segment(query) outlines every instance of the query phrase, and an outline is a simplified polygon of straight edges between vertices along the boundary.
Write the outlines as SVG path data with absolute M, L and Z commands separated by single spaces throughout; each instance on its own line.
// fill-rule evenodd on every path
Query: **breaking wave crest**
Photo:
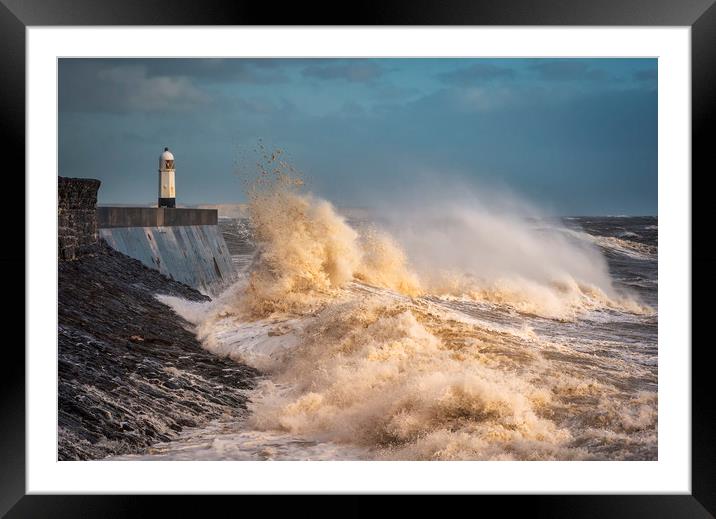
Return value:
M 250 189 L 248 211 L 254 239 L 258 246 L 256 260 L 252 266 L 247 288 L 239 304 L 253 317 L 265 316 L 277 311 L 303 313 L 310 312 L 337 295 L 339 290 L 354 279 L 409 295 L 421 294 L 420 284 L 415 274 L 408 268 L 405 256 L 389 236 L 377 230 L 369 230 L 361 235 L 345 222 L 329 202 L 298 192 L 301 181 L 279 171 L 269 178 L 266 174 Z
M 276 364 L 270 382 L 264 382 L 252 407 L 251 424 L 258 429 L 275 429 L 374 448 L 378 457 L 405 459 L 465 459 L 507 457 L 550 457 L 559 446 L 570 438 L 570 434 L 539 414 L 551 395 L 520 376 L 511 376 L 481 360 L 480 348 L 460 341 L 444 340 L 447 334 L 460 335 L 465 333 L 458 322 L 446 323 L 405 303 L 387 303 L 378 298 L 365 301 L 351 301 L 327 308 L 301 332 L 303 339 L 287 360 Z
M 628 294 L 619 294 L 611 285 L 605 263 L 595 249 L 573 246 L 562 238 L 538 236 L 523 222 L 480 211 L 443 212 L 453 219 L 449 226 L 432 227 L 418 218 L 418 230 L 388 224 L 389 232 L 371 225 L 351 226 L 329 202 L 301 192 L 301 182 L 278 169 L 266 172 L 249 191 L 249 216 L 257 252 L 247 277 L 210 304 L 192 305 L 168 298 L 163 299 L 195 325 L 206 349 L 252 364 L 267 374 L 253 396 L 248 424 L 255 430 L 280 431 L 303 437 L 365 447 L 375 459 L 590 459 L 608 439 L 604 434 L 654 441 L 656 417 L 656 392 L 643 391 L 636 398 L 625 396 L 622 380 L 643 375 L 639 366 L 623 363 L 608 382 L 593 379 L 594 355 L 567 350 L 560 344 L 544 340 L 529 329 L 492 326 L 438 304 L 441 299 L 464 299 L 558 320 L 576 320 L 587 311 L 616 310 L 641 314 L 652 311 Z M 610 457 L 634 456 L 634 451 L 610 452 Z
M 572 229 L 560 228 L 561 232 L 586 242 L 591 243 L 603 248 L 634 259 L 643 260 L 648 260 L 655 259 L 658 251 L 656 246 L 632 240 L 627 238 L 639 236 L 634 233 L 622 233 L 622 237 L 608 236 L 596 236 L 585 232 L 577 231 Z
M 654 312 L 632 295 L 618 292 L 613 287 L 604 258 L 590 243 L 578 247 L 558 233 L 545 234 L 537 231 L 524 220 L 480 208 L 479 203 L 470 208 L 422 205 L 419 214 L 412 213 L 409 221 L 388 218 L 387 231 L 370 224 L 357 229 L 348 224 L 329 202 L 300 192 L 301 181 L 278 169 L 264 174 L 250 189 L 248 212 L 258 250 L 246 292 L 239 303 L 253 317 L 265 316 L 277 311 L 301 313 L 314 310 L 333 297 L 349 282 L 355 280 L 413 297 L 424 295 L 465 298 L 506 306 L 517 311 L 549 318 L 570 320 L 589 310 L 610 309 L 645 314 Z

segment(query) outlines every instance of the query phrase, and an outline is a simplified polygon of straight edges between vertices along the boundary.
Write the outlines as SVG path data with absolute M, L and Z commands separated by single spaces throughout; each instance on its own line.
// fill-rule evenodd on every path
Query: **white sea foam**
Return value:
M 330 203 L 301 193 L 297 180 L 280 172 L 267 175 L 250 193 L 248 212 L 258 250 L 248 276 L 210 304 L 187 304 L 174 298 L 161 298 L 194 325 L 205 349 L 257 367 L 266 374 L 252 395 L 249 417 L 232 441 L 246 441 L 246 435 L 274 446 L 296 441 L 324 447 L 332 456 L 380 459 L 586 459 L 631 456 L 607 445 L 628 433 L 645 448 L 636 455 L 651 458 L 655 453 L 656 392 L 648 389 L 633 397 L 632 380 L 651 380 L 652 372 L 620 357 L 595 354 L 608 343 L 584 342 L 581 349 L 554 338 L 544 337 L 525 321 L 532 315 L 578 324 L 580 317 L 602 311 L 641 315 L 654 312 L 636 299 L 614 289 L 603 258 L 591 240 L 576 244 L 560 233 L 540 234 L 523 219 L 504 215 L 494 208 L 422 206 L 420 215 L 412 214 L 408 224 L 388 220 L 387 229 L 352 228 Z M 482 320 L 449 306 L 455 302 L 480 311 L 490 307 L 510 310 L 511 323 Z M 277 457 L 303 456 L 287 448 Z M 308 448 L 306 457 L 322 456 Z

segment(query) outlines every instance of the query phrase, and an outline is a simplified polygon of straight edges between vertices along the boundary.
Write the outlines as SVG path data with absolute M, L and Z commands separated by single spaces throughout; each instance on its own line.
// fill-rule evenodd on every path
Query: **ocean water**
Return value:
M 242 421 L 217 421 L 206 427 L 185 430 L 177 440 L 153 447 L 147 455 L 122 459 L 265 460 L 657 460 L 657 287 L 658 220 L 654 217 L 587 217 L 549 218 L 465 205 L 421 207 L 420 214 L 391 211 L 356 217 L 302 191 L 284 177 L 252 194 L 249 219 L 220 219 L 220 225 L 241 279 L 212 303 L 197 303 L 164 296 L 162 300 L 191 323 L 206 349 L 258 368 L 265 374 L 250 396 L 249 412 Z

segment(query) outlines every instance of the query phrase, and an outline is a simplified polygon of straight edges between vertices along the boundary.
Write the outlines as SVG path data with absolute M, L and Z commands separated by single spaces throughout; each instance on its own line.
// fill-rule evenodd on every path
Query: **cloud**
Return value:
M 354 101 L 345 101 L 341 108 L 340 113 L 349 116 L 363 116 L 366 112 L 365 108 L 361 104 Z
M 656 81 L 658 77 L 658 70 L 655 68 L 651 69 L 646 69 L 638 70 L 634 72 L 634 78 L 638 81 Z
M 59 110 L 64 111 L 91 112 L 151 112 L 184 111 L 207 105 L 212 99 L 207 90 L 211 85 L 226 82 L 248 83 L 261 85 L 289 81 L 282 65 L 290 60 L 256 59 L 150 59 L 136 59 L 114 58 L 100 59 L 66 58 L 59 60 Z
M 211 99 L 186 76 L 149 75 L 145 65 L 126 65 L 108 66 L 100 68 L 77 66 L 82 64 L 73 63 L 66 65 L 61 62 L 59 69 L 59 110 L 64 111 L 93 112 L 158 112 L 190 110 L 198 106 L 205 106 Z
M 231 100 L 227 106 L 231 106 L 238 114 L 245 115 L 255 115 L 260 116 L 279 115 L 285 117 L 296 112 L 296 106 L 286 99 L 274 100 L 264 97 L 250 97 L 248 98 L 238 97 Z
M 288 77 L 284 71 L 287 65 L 291 64 L 293 60 L 252 58 L 96 58 L 61 59 L 61 67 L 68 67 L 77 70 L 83 70 L 87 73 L 113 67 L 143 67 L 146 71 L 148 77 L 167 76 L 187 78 L 199 82 L 208 82 L 217 83 L 229 81 L 258 84 L 279 83 L 288 81 Z
M 116 92 L 120 94 L 115 100 L 121 100 L 129 111 L 161 111 L 177 109 L 184 109 L 199 104 L 205 104 L 209 99 L 186 78 L 169 76 L 148 76 L 146 70 L 142 67 L 133 67 L 115 67 L 100 71 L 97 78 L 102 82 L 106 82 Z
M 374 62 L 363 60 L 348 60 L 350 61 L 316 65 L 310 65 L 303 69 L 302 76 L 326 80 L 344 80 L 350 82 L 363 83 L 372 81 L 380 77 L 384 72 L 383 68 Z
M 535 103 L 543 104 L 551 101 L 552 96 L 544 89 L 538 86 L 534 87 L 519 86 L 512 83 L 510 85 L 492 84 L 481 86 L 458 87 L 448 86 L 440 89 L 403 104 L 383 105 L 386 113 L 392 111 L 412 111 L 429 114 L 437 120 L 454 115 L 472 117 L 478 113 L 497 112 L 505 110 L 518 110 L 526 108 Z
M 281 66 L 284 60 L 231 58 L 227 59 L 186 59 L 182 58 L 172 59 L 149 59 L 135 60 L 145 67 L 149 76 L 175 76 L 191 78 L 198 81 L 217 82 L 229 81 L 258 84 L 282 83 L 288 81 L 288 77 Z
M 384 83 L 382 84 L 375 85 L 374 92 L 377 97 L 384 100 L 406 100 L 414 97 L 417 95 L 421 94 L 421 90 L 412 86 L 400 86 L 390 83 Z
M 607 78 L 607 73 L 602 69 L 592 67 L 589 63 L 579 60 L 563 59 L 565 60 L 556 60 L 540 61 L 536 63 L 531 67 L 537 74 L 540 79 L 551 81 L 599 80 Z
M 460 86 L 470 86 L 480 82 L 488 81 L 496 79 L 514 79 L 515 73 L 513 69 L 492 64 L 486 63 L 476 63 L 471 66 L 444 73 L 438 74 L 437 77 L 442 81 L 449 84 Z

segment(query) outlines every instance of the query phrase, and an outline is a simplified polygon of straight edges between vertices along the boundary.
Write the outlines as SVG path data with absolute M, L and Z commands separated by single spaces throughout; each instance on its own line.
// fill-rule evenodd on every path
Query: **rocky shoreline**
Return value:
M 175 438 L 184 427 L 199 426 L 217 418 L 239 418 L 246 412 L 247 390 L 252 388 L 258 375 L 254 369 L 214 355 L 202 349 L 189 324 L 156 298 L 156 294 L 172 295 L 195 301 L 210 299 L 187 285 L 172 280 L 100 242 L 90 246 L 79 258 L 58 262 L 58 460 L 99 459 L 114 455 L 143 453 L 150 445 Z

